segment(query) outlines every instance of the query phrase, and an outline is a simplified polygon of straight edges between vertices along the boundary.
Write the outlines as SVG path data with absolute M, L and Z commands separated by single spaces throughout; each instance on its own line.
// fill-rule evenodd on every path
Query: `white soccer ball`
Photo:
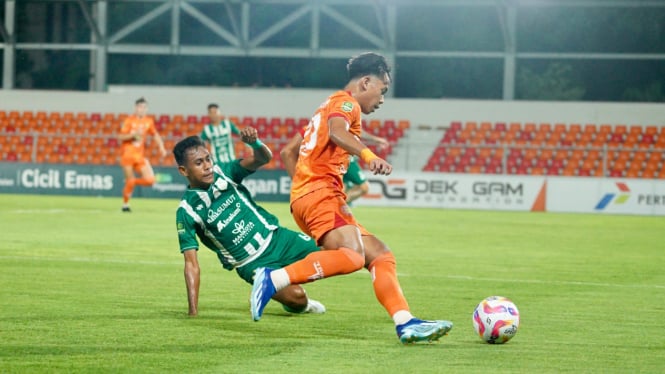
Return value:
M 520 318 L 519 312 L 515 304 L 507 298 L 499 296 L 492 296 L 483 300 L 477 305 L 473 314 L 473 321 L 474 329 L 481 339 L 490 344 L 502 344 L 514 337 L 519 326 Z

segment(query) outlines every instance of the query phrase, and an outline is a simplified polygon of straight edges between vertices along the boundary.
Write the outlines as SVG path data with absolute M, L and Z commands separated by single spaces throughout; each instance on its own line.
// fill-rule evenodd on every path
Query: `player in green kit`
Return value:
M 204 127 L 200 136 L 205 141 L 210 143 L 211 156 L 215 163 L 223 162 L 227 162 L 235 160 L 235 152 L 233 143 L 232 134 L 240 135 L 240 131 L 233 122 L 227 119 L 222 119 L 218 104 L 212 103 L 208 105 L 208 116 L 211 122 Z
M 343 181 L 345 185 L 346 202 L 349 204 L 355 200 L 361 197 L 369 192 L 369 183 L 360 165 L 356 156 L 350 156 L 349 165 L 346 172 L 343 177 Z
M 198 314 L 198 302 L 200 278 L 200 268 L 197 256 L 199 241 L 216 254 L 223 267 L 228 270 L 235 270 L 240 277 L 249 283 L 253 283 L 254 270 L 258 267 L 283 267 L 304 258 L 309 254 L 320 250 L 315 241 L 306 235 L 280 226 L 277 218 L 256 204 L 248 191 L 241 183 L 243 179 L 271 160 L 272 156 L 271 150 L 258 140 L 256 130 L 248 127 L 240 132 L 241 140 L 253 148 L 253 155 L 243 159 L 230 162 L 214 164 L 203 140 L 196 136 L 187 137 L 175 145 L 173 152 L 180 174 L 187 178 L 189 185 L 182 198 L 176 213 L 176 221 L 180 250 L 184 257 L 184 273 L 188 297 L 189 315 L 194 316 Z M 283 304 L 285 310 L 296 313 L 324 313 L 326 308 L 320 303 L 308 298 L 303 288 L 295 283 L 275 294 L 273 299 Z

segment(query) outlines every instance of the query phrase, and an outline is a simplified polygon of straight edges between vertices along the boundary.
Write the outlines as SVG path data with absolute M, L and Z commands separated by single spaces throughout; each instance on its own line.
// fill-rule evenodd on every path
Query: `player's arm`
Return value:
M 130 127 L 127 122 L 123 122 L 123 124 L 117 136 L 117 139 L 122 142 L 123 141 L 136 140 L 137 135 L 139 134 L 130 132 Z
M 365 141 L 369 141 L 378 145 L 380 149 L 381 149 L 385 148 L 389 146 L 389 143 L 387 139 L 382 137 L 377 136 L 369 133 L 365 131 L 363 131 L 360 138 Z
M 351 154 L 358 156 L 369 166 L 369 170 L 375 174 L 380 174 L 387 175 L 391 173 L 393 167 L 388 162 L 375 155 L 370 149 L 347 130 L 347 125 L 346 120 L 342 117 L 332 117 L 328 119 L 329 130 L 329 136 L 331 141 Z
M 285 168 L 290 177 L 294 177 L 295 169 L 299 154 L 299 150 L 303 139 L 302 135 L 298 131 L 289 141 L 282 149 L 280 152 L 280 155 Z
M 153 135 L 156 142 L 160 151 L 162 157 L 165 157 L 167 154 L 167 152 L 165 148 L 163 140 L 158 131 L 157 133 L 156 129 Z
M 195 317 L 198 313 L 198 301 L 200 281 L 200 267 L 198 262 L 197 251 L 194 249 L 183 251 L 183 254 L 185 263 L 184 266 L 184 274 L 187 291 L 189 310 L 188 314 Z
M 241 136 L 241 132 L 236 125 L 232 122 L 231 123 L 231 130 L 232 134 L 234 134 L 238 136 Z
M 249 127 L 245 127 L 240 133 L 242 141 L 250 146 L 253 150 L 252 155 L 241 160 L 239 165 L 248 170 L 254 171 L 271 161 L 272 157 L 272 153 L 270 149 L 258 139 L 258 135 L 256 129 Z
M 363 183 L 355 185 L 352 187 L 346 190 L 345 193 L 347 195 L 346 202 L 350 203 L 354 201 L 363 196 L 369 192 L 369 183 L 367 182 L 363 182 Z

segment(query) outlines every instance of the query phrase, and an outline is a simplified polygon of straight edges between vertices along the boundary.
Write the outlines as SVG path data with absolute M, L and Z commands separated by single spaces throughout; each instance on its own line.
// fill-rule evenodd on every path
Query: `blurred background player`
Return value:
M 362 132 L 361 123 L 361 114 L 369 114 L 380 107 L 391 82 L 390 69 L 384 57 L 374 53 L 364 53 L 349 60 L 347 70 L 349 79 L 344 89 L 333 93 L 316 111 L 305 132 L 299 149 L 282 151 L 282 157 L 289 174 L 293 176 L 291 192 L 291 211 L 295 221 L 304 232 L 313 237 L 324 250 L 310 254 L 304 259 L 285 268 L 257 268 L 250 302 L 251 314 L 256 321 L 260 319 L 263 309 L 275 292 L 291 284 L 298 284 L 339 274 L 347 274 L 365 267 L 370 271 L 375 295 L 394 322 L 398 338 L 403 343 L 437 340 L 448 333 L 453 326 L 451 322 L 443 320 L 426 321 L 416 318 L 412 315 L 397 278 L 395 257 L 386 245 L 357 222 L 345 200 L 342 178 L 348 167 L 349 155 L 359 156 L 374 174 L 387 175 L 392 172 L 392 165 L 377 156 L 359 140 Z M 298 142 L 290 141 L 288 146 Z
M 184 272 L 189 304 L 189 315 L 194 316 L 198 314 L 198 301 L 200 278 L 200 268 L 197 256 L 198 246 L 197 236 L 203 244 L 215 253 L 225 269 L 236 270 L 237 274 L 252 285 L 255 268 L 261 266 L 284 266 L 320 250 L 314 241 L 306 235 L 281 227 L 277 218 L 256 204 L 248 191 L 241 183 L 243 179 L 271 160 L 272 152 L 257 138 L 256 129 L 248 127 L 242 130 L 241 139 L 253 149 L 252 154 L 241 160 L 217 164 L 213 163 L 204 142 L 197 136 L 188 137 L 175 145 L 173 152 L 180 174 L 187 178 L 189 184 L 176 213 L 176 222 L 180 248 L 185 260 Z M 293 313 L 324 313 L 326 308 L 320 303 L 308 298 L 303 288 L 298 285 L 290 285 L 273 296 L 286 310 Z
M 361 167 L 357 156 L 351 155 L 349 159 L 349 165 L 343 177 L 343 182 L 345 186 L 346 202 L 350 205 L 355 200 L 365 195 L 369 192 L 369 184 L 364 172 Z M 367 140 L 377 144 L 379 149 L 380 150 L 389 146 L 388 140 L 384 138 L 363 131 L 361 137 L 362 140 Z
M 224 162 L 229 162 L 235 160 L 235 152 L 233 143 L 232 134 L 240 135 L 240 131 L 234 123 L 227 119 L 222 119 L 222 115 L 219 110 L 219 106 L 214 103 L 208 104 L 208 115 L 211 122 L 204 127 L 200 136 L 203 140 L 209 143 L 212 158 L 215 163 Z
M 160 153 L 162 157 L 166 156 L 167 152 L 161 137 L 155 127 L 153 119 L 147 116 L 148 105 L 146 99 L 142 97 L 136 100 L 134 113 L 126 118 L 122 125 L 118 138 L 121 143 L 121 157 L 120 164 L 122 168 L 125 180 L 125 184 L 123 190 L 123 201 L 122 212 L 131 212 L 129 201 L 135 186 L 152 186 L 155 181 L 154 171 L 144 154 L 145 150 L 146 136 L 152 135 L 159 148 Z M 134 172 L 138 172 L 138 177 L 135 176 Z

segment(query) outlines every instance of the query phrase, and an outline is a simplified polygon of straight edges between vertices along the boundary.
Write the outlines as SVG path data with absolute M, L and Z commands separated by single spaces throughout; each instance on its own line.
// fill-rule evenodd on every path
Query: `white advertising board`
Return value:
M 369 193 L 357 201 L 356 205 L 377 206 L 426 207 L 460 209 L 503 210 L 521 211 L 544 210 L 545 198 L 543 189 L 545 178 L 525 176 L 521 177 L 496 175 L 445 174 L 440 173 L 395 173 L 389 176 L 368 176 L 370 187 Z
M 556 212 L 569 212 L 615 214 L 660 215 L 665 215 L 665 181 L 650 179 L 616 179 L 594 178 L 569 178 L 560 177 L 556 178 L 548 178 L 547 187 L 547 211 Z

